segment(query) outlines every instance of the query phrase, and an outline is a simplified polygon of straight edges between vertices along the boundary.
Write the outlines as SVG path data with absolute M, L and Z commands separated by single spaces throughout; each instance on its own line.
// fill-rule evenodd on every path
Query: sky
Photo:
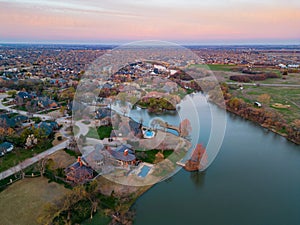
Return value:
M 300 44 L 300 0 L 294 0 L 83 0 L 0 0 L 0 42 L 63 43 L 124 43 L 143 40 L 160 40 L 180 43 L 213 44 Z

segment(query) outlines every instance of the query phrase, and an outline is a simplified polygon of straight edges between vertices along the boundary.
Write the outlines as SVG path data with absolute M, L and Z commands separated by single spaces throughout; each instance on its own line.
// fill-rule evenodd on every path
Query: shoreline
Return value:
M 288 135 L 286 134 L 281 133 L 278 131 L 276 131 L 276 130 L 266 126 L 262 126 L 264 125 L 250 119 L 248 119 L 240 115 L 236 112 L 235 111 L 230 109 L 226 106 L 225 107 L 225 108 L 221 105 L 215 102 L 211 101 L 208 101 L 211 103 L 215 105 L 221 109 L 223 110 L 227 110 L 225 111 L 228 112 L 241 118 L 251 122 L 259 126 L 259 127 L 267 129 L 267 130 L 284 138 L 288 141 L 294 144 L 299 145 L 300 145 L 300 143 L 299 143 L 295 140 L 288 138 Z

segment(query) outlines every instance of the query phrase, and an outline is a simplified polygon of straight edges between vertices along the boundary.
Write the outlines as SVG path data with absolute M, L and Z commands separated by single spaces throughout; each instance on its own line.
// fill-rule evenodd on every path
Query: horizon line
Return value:
M 87 45 L 93 46 L 97 45 L 108 46 L 118 46 L 136 42 L 137 41 L 131 41 L 125 42 L 127 41 L 105 42 L 106 41 L 100 42 L 71 42 L 49 41 L 0 41 L 0 46 L 3 45 L 76 45 L 80 46 Z M 273 43 L 269 42 L 270 43 L 256 42 L 248 42 L 240 43 L 242 42 L 221 43 L 215 42 L 217 43 L 186 42 L 171 42 L 169 43 L 173 43 L 178 45 L 187 46 L 300 46 L 300 42 L 296 43 L 278 42 Z M 166 41 L 161 41 L 164 42 Z

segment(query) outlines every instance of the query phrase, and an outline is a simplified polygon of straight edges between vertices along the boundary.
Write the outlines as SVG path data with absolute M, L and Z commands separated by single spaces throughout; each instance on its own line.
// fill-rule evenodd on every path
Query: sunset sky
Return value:
M 0 42 L 37 42 L 70 43 L 120 43 L 138 40 L 162 40 L 183 43 L 213 44 L 266 43 L 274 44 L 278 43 L 295 44 L 300 44 L 300 0 L 294 0 L 172 0 L 68 0 L 0 0 Z

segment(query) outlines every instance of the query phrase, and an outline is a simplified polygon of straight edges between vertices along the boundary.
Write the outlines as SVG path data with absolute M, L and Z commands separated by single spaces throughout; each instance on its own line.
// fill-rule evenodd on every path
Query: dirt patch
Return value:
M 54 146 L 59 144 L 66 140 L 66 138 L 62 136 L 62 134 L 58 132 L 54 134 L 56 135 L 55 136 L 53 141 L 52 144 Z M 62 138 L 63 139 L 59 141 L 57 138 L 59 137 L 60 135 Z
M 76 161 L 76 158 L 68 154 L 63 150 L 59 150 L 61 151 L 58 151 L 48 157 L 50 159 L 54 162 L 53 163 L 52 165 L 51 163 L 52 169 L 62 168 L 66 168 L 67 167 Z
M 115 196 L 122 197 L 127 197 L 133 195 L 137 195 L 137 196 L 150 188 L 150 186 L 136 187 L 138 186 L 128 186 L 116 183 L 113 182 L 101 176 L 100 175 L 97 179 L 99 185 L 99 189 L 102 194 L 108 196 L 110 196 L 112 192 L 113 192 Z
M 276 103 L 272 105 L 274 108 L 283 109 L 288 109 L 292 106 L 290 105 L 285 105 L 278 103 Z

